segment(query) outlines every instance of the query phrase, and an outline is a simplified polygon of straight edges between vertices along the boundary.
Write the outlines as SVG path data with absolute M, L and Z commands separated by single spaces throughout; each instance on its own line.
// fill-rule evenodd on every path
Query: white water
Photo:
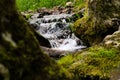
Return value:
M 53 49 L 60 50 L 68 51 L 72 51 L 81 50 L 81 49 L 87 47 L 82 45 L 82 41 L 75 36 L 74 33 L 72 33 L 69 27 L 70 24 L 71 26 L 71 23 L 66 21 L 66 19 L 70 18 L 72 15 L 73 14 L 69 15 L 71 14 L 65 14 L 53 15 L 45 16 L 42 18 L 37 18 L 35 13 L 35 17 L 34 15 L 32 20 L 30 20 L 30 24 L 34 25 L 34 27 L 39 34 L 40 34 L 47 39 L 48 39 Z

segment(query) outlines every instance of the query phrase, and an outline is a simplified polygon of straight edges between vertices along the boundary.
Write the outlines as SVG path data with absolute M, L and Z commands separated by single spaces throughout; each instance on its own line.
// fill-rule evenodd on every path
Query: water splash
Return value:
M 34 28 L 35 28 L 37 32 L 47 39 L 48 39 L 53 49 L 59 50 L 70 51 L 74 51 L 79 50 L 86 47 L 87 46 L 83 46 L 82 41 L 74 35 L 74 32 L 73 34 L 69 26 L 73 23 L 69 23 L 71 22 L 66 20 L 68 19 L 73 16 L 71 15 L 73 14 L 69 15 L 71 14 L 60 14 L 58 15 L 53 15 L 45 16 L 42 18 L 32 18 L 34 19 L 30 20 L 30 24 L 32 24 Z

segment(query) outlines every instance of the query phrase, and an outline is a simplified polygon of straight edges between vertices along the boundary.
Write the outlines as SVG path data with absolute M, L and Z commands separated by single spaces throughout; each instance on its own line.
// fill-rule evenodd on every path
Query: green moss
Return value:
M 74 11 L 78 12 L 80 10 L 85 7 L 85 1 L 83 0 L 76 0 L 72 3 L 74 3 Z
M 90 48 L 89 51 L 94 53 L 94 56 L 97 57 L 97 56 L 100 57 L 105 58 L 103 57 L 111 59 L 116 57 L 117 53 L 118 53 L 117 50 L 113 49 L 108 49 L 108 50 L 102 47 L 97 47 L 99 48 L 93 47 L 95 48 Z
M 25 17 L 27 20 L 31 18 L 29 17 L 33 16 L 31 14 L 27 14 L 26 16 L 25 14 Z
M 69 67 L 74 61 L 74 59 L 72 55 L 66 55 L 68 56 L 61 58 L 62 59 L 58 60 L 58 64 L 62 65 L 66 68 L 70 68 Z
M 41 51 L 39 43 L 33 31 L 30 27 L 32 27 L 23 19 L 22 15 L 17 12 L 15 5 L 15 0 L 2 0 L 4 1 L 0 1 L 0 38 L 0 64 L 4 65 L 9 71 L 10 75 L 10 80 L 45 80 L 43 79 L 50 80 L 66 80 L 71 79 L 70 73 L 69 75 L 68 75 L 66 70 L 64 69 L 48 56 Z M 11 44 L 10 40 L 15 42 L 16 43 L 16 47 L 15 47 Z M 9 40 L 5 39 L 5 37 L 9 38 Z M 1 77 L 4 74 L 0 74 Z M 11 37 L 7 36 L 10 35 L 11 35 Z M 4 33 L 4 37 L 3 35 Z
M 99 1 L 94 1 L 96 0 L 91 1 L 87 0 L 86 3 L 86 10 L 83 17 L 79 19 L 75 22 L 73 27 L 75 31 L 75 33 L 85 44 L 85 45 L 89 46 L 97 44 L 101 42 L 106 35 L 111 34 L 118 29 L 118 25 L 117 24 L 116 26 L 117 22 L 113 22 L 112 19 L 116 17 L 116 18 L 120 19 L 118 18 L 119 14 L 119 8 L 114 4 L 113 5 L 114 1 L 115 0 L 113 0 L 110 2 L 101 0 Z M 115 12 L 115 9 L 118 10 L 118 12 Z M 114 15 L 114 11 L 115 13 L 117 16 Z M 109 10 L 108 8 L 109 6 Z
M 109 80 L 107 79 L 111 78 L 111 71 L 118 67 L 120 63 L 119 54 L 120 56 L 119 52 L 120 54 L 119 50 L 113 49 L 107 49 L 103 47 L 99 46 L 95 46 L 93 47 L 92 47 L 88 49 L 87 50 L 80 53 L 78 53 L 74 55 L 69 55 L 60 59 L 58 62 L 59 63 L 62 65 L 72 73 L 74 73 L 75 80 L 76 79 L 88 79 L 97 80 L 95 79 L 99 80 L 97 79 L 104 80 Z M 66 65 L 65 63 L 66 61 Z

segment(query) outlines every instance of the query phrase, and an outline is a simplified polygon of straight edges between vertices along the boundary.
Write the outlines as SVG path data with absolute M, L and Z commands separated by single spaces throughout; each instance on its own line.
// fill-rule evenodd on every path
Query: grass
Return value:
M 65 6 L 66 2 L 72 1 L 74 4 L 75 5 L 77 6 L 82 4 L 83 5 L 84 0 L 16 0 L 16 4 L 17 4 L 17 6 L 20 11 L 34 10 L 42 7 L 51 8 L 55 6 Z M 74 1 L 74 2 L 73 1 Z

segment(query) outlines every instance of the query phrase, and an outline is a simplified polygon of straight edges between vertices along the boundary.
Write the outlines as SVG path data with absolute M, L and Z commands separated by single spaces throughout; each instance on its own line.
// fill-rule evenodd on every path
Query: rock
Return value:
M 86 4 L 87 6 L 85 10 L 84 16 L 76 21 L 74 24 L 75 32 L 76 36 L 80 38 L 84 43 L 85 45 L 90 46 L 95 45 L 101 43 L 105 36 L 111 34 L 117 30 L 118 30 L 119 24 L 118 25 L 120 17 L 120 16 L 119 12 L 120 14 L 120 8 L 119 10 L 120 4 L 117 3 L 120 3 L 120 0 L 111 0 L 110 2 L 108 1 L 102 0 L 98 1 L 94 0 L 86 0 L 87 4 Z
M 38 32 L 34 32 L 34 33 L 36 37 L 39 42 L 40 45 L 43 46 L 50 48 L 51 48 L 50 42 L 45 38 L 37 33 Z
M 120 66 L 119 64 L 118 68 L 115 69 L 111 71 L 110 80 L 120 80 Z
M 46 47 L 51 48 L 50 42 L 45 38 L 41 35 L 35 31 L 36 30 L 31 27 L 30 28 L 31 30 L 34 34 L 39 42 L 40 45 Z M 34 23 L 34 27 L 32 24 L 33 27 L 37 28 L 38 26 L 37 27 Z
M 41 12 L 37 18 L 43 18 L 43 16 L 44 16 Z
M 106 36 L 103 41 L 104 46 L 108 48 L 115 48 L 120 49 L 120 31 L 117 31 L 115 32 L 111 35 Z
M 42 18 L 43 16 L 52 14 L 52 11 L 44 7 L 40 9 L 37 9 L 37 13 L 39 13 L 39 14 L 38 18 Z
M 72 7 L 73 5 L 73 3 L 71 2 L 67 2 L 65 6 L 68 8 L 68 7 Z
M 16 9 L 17 9 L 15 5 L 15 0 L 0 0 L 0 80 L 60 80 L 58 79 L 65 80 L 69 80 L 71 79 L 68 72 L 66 74 L 66 72 L 65 68 L 64 70 L 53 60 L 42 52 L 38 41 L 34 33 L 30 28 L 31 27 L 17 11 Z M 8 72 L 9 70 L 9 74 L 8 75 Z M 8 79 L 7 77 L 5 76 L 8 76 Z M 10 79 L 9 78 L 10 77 Z
M 68 51 L 60 50 L 49 48 L 41 46 L 41 48 L 45 53 L 46 54 L 50 56 L 51 57 L 55 58 L 59 58 L 64 56 L 68 54 L 70 52 Z
M 62 11 L 65 12 L 68 14 L 72 13 L 73 9 L 73 3 L 71 2 L 67 2 L 65 6 L 67 6 L 65 7 L 67 8 Z
M 79 11 L 75 13 L 74 13 L 70 19 L 75 22 L 76 20 L 83 17 L 85 10 L 85 8 L 84 8 Z

